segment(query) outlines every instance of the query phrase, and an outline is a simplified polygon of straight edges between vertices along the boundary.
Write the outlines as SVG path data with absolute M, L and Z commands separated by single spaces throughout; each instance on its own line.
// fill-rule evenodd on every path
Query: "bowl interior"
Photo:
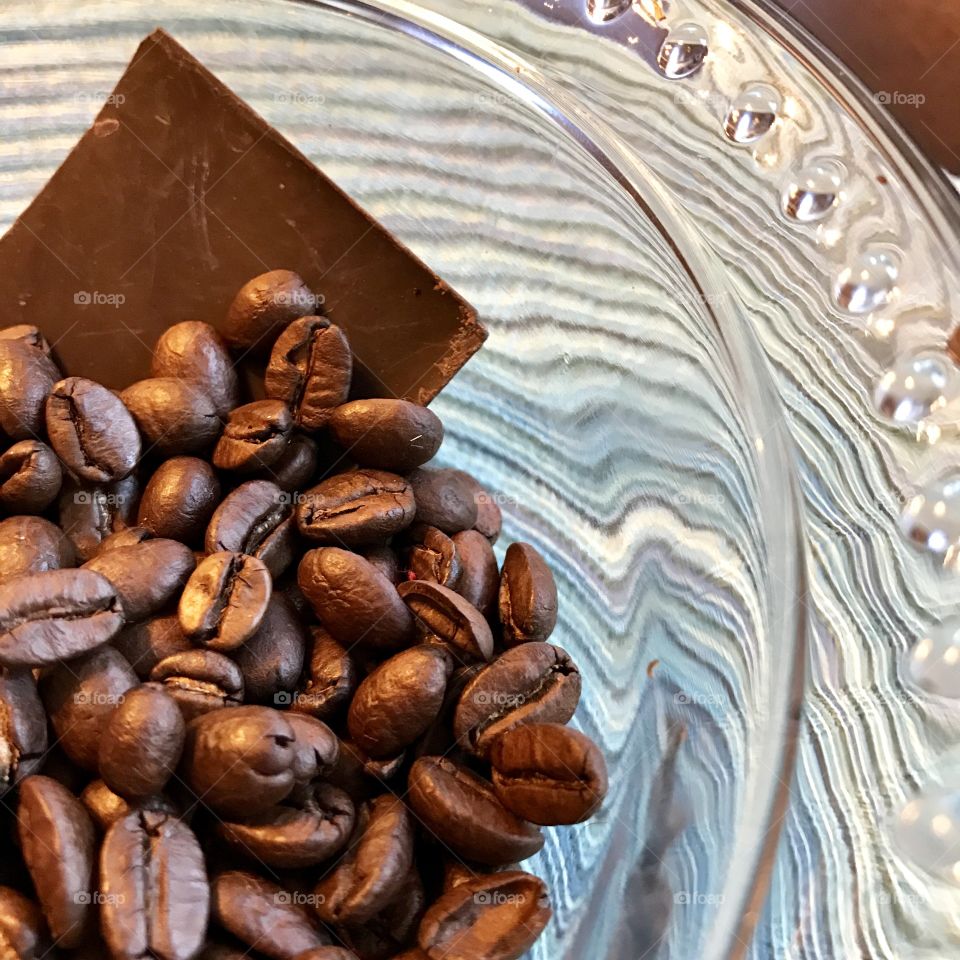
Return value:
M 477 307 L 491 334 L 488 344 L 434 403 L 448 430 L 441 460 L 471 469 L 496 498 L 506 517 L 502 544 L 526 539 L 544 552 L 557 574 L 562 615 L 554 638 L 583 670 L 585 693 L 575 723 L 604 746 L 611 772 L 611 796 L 595 822 L 551 835 L 544 851 L 527 866 L 549 883 L 556 919 L 531 955 L 540 959 L 730 956 L 748 904 L 754 903 L 788 769 L 792 673 L 802 628 L 802 589 L 792 483 L 763 370 L 719 278 L 697 257 L 696 239 L 659 204 L 657 185 L 612 174 L 613 147 L 587 149 L 547 90 L 532 91 L 493 56 L 464 56 L 455 36 L 313 5 L 239 0 L 214 19 L 181 2 L 40 3 L 11 0 L 0 13 L 0 40 L 8 78 L 0 104 L 6 142 L 0 151 L 0 227 L 6 227 L 35 194 L 95 113 L 144 34 L 161 24 Z

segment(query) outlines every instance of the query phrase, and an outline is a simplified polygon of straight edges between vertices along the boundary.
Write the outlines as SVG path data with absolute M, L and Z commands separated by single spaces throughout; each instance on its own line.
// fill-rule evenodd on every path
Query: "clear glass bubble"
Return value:
M 960 395 L 960 371 L 944 352 L 936 350 L 924 350 L 899 357 L 894 365 L 883 374 L 877 384 L 874 395 L 875 406 L 881 413 L 895 422 L 914 426 L 941 410 Z
M 930 629 L 912 645 L 904 660 L 904 678 L 916 689 L 926 694 L 960 702 L 960 618 L 953 618 Z
M 834 301 L 842 310 L 855 315 L 868 314 L 885 306 L 891 299 L 899 274 L 899 264 L 897 259 L 890 251 L 875 249 L 862 252 L 847 266 L 842 269 L 836 279 L 833 291 Z
M 956 566 L 960 544 L 960 472 L 954 471 L 934 481 L 910 499 L 901 514 L 900 525 L 902 533 L 916 548 L 930 553 L 942 561 L 945 566 Z
M 658 57 L 658 66 L 662 74 L 669 79 L 680 79 L 690 76 L 700 68 L 708 52 L 708 35 L 704 27 L 692 22 L 685 22 L 670 31 L 661 46 Z
M 751 143 L 759 139 L 770 130 L 777 118 L 781 103 L 780 96 L 776 89 L 766 84 L 755 84 L 744 89 L 730 105 L 724 121 L 724 133 L 731 141 L 742 144 Z
M 601 24 L 608 23 L 620 16 L 631 8 L 632 0 L 587 0 L 586 10 L 588 18 L 595 24 Z
M 827 216 L 838 204 L 846 170 L 835 160 L 821 160 L 804 167 L 787 184 L 781 197 L 781 207 L 785 216 L 802 223 L 818 221 Z

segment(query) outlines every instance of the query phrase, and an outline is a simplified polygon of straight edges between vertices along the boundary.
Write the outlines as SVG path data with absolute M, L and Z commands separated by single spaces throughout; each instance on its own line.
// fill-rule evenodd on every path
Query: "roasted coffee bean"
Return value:
M 51 949 L 49 934 L 46 922 L 39 906 L 13 888 L 6 886 L 0 886 L 0 956 L 12 960 L 41 960 L 49 954 Z
M 55 943 L 66 949 L 78 946 L 82 940 L 91 911 L 95 846 L 94 827 L 84 807 L 71 792 L 50 777 L 34 775 L 20 783 L 17 815 L 20 846 L 35 889 Z
M 479 673 L 465 688 L 454 717 L 454 735 L 463 746 L 482 757 L 488 756 L 493 743 L 498 736 L 519 725 L 529 723 L 566 723 L 571 719 L 579 702 L 581 690 L 581 676 L 568 654 L 560 648 L 546 643 L 529 643 L 508 650 Z
M 297 524 L 302 535 L 316 542 L 349 546 L 359 546 L 382 543 L 408 527 L 413 521 L 415 510 L 413 494 L 407 481 L 394 474 L 373 470 L 357 470 L 333 476 L 302 494 L 297 507 Z
M 196 643 L 215 650 L 226 651 L 236 649 L 256 632 L 264 617 L 272 594 L 272 581 L 269 571 L 263 562 L 252 556 L 224 551 L 208 555 L 196 568 L 189 578 L 180 598 L 178 612 L 180 624 L 185 635 Z
M 401 581 L 400 561 L 395 550 L 388 546 L 376 546 L 361 551 L 361 555 L 392 583 L 396 584 Z
M 453 671 L 452 659 L 441 646 L 422 645 L 403 651 L 387 660 L 372 672 L 359 686 L 348 713 L 348 727 L 352 740 L 372 758 L 388 758 L 397 755 L 419 738 L 436 718 L 443 704 L 447 681 Z
M 489 660 L 493 652 L 493 638 L 489 625 L 480 612 L 457 593 L 436 583 L 414 580 L 400 585 L 398 592 L 417 619 L 428 641 L 442 643 L 462 662 Z
M 290 406 L 299 425 L 308 430 L 319 430 L 326 424 L 334 408 L 345 402 L 349 394 L 352 372 L 352 356 L 347 339 L 342 330 L 321 316 L 305 316 L 292 322 L 280 335 L 274 345 L 266 371 L 264 383 L 267 396 L 282 400 Z
M 532 822 L 545 825 L 573 824 L 582 822 L 594 814 L 602 802 L 607 790 L 607 772 L 602 753 L 594 742 L 579 732 L 558 724 L 525 724 L 509 730 L 497 738 L 490 750 L 494 787 L 499 798 L 510 810 Z
M 346 403 L 336 409 L 330 417 L 329 428 L 333 437 L 349 454 L 352 459 L 363 466 L 401 473 L 405 473 L 429 461 L 439 451 L 444 435 L 443 424 L 439 418 L 427 408 L 402 399 L 362 399 Z
M 43 435 L 45 402 L 61 374 L 46 353 L 21 340 L 7 339 L 0 341 L 0 429 L 12 440 L 32 439 Z
M 111 790 L 101 778 L 90 782 L 82 791 L 80 799 L 98 829 L 103 833 L 117 820 L 139 810 L 150 810 L 177 816 L 178 810 L 172 801 L 165 795 L 157 795 L 134 801 L 128 800 Z
M 161 661 L 174 654 L 186 652 L 194 648 L 191 642 L 183 633 L 176 613 L 157 616 L 125 628 L 112 641 L 112 646 L 125 657 L 141 680 L 148 680 L 153 669 Z
M 58 496 L 62 481 L 62 473 L 59 460 L 49 445 L 37 440 L 22 440 L 9 448 L 0 458 L 0 504 L 11 513 L 34 514 L 44 511 Z
M 213 452 L 212 458 L 214 465 L 220 469 L 244 473 L 248 473 L 269 468 L 284 455 L 292 434 L 293 420 L 289 407 L 281 401 L 268 399 L 247 404 L 231 411 L 221 436 Z
M 455 590 L 461 575 L 461 562 L 453 539 L 439 529 L 421 524 L 414 524 L 407 533 L 406 566 L 413 579 L 435 583 Z
M 114 709 L 138 683 L 137 677 L 124 657 L 111 647 L 105 646 L 71 662 L 58 664 L 43 676 L 40 682 L 40 694 L 60 745 L 72 761 L 88 771 L 97 772 L 100 742 Z
M 202 715 L 228 707 L 237 706 L 242 703 L 244 694 L 242 673 L 237 665 L 225 656 L 214 651 L 197 649 L 174 654 L 162 660 L 151 670 L 150 679 L 161 686 L 177 702 L 187 722 Z
M 140 810 L 114 822 L 106 833 L 100 855 L 101 930 L 115 960 L 138 960 L 145 957 L 159 957 L 165 960 L 192 960 L 204 942 L 209 910 L 210 892 L 202 851 L 192 831 L 180 820 L 160 812 Z
M 360 643 L 369 648 L 384 651 L 398 649 L 407 643 L 413 632 L 413 618 L 391 582 L 359 555 L 336 548 L 322 548 L 305 553 L 298 570 L 298 584 L 324 626 L 335 639 L 348 648 Z
M 217 833 L 234 849 L 260 863 L 279 869 L 295 869 L 313 866 L 330 859 L 345 847 L 354 828 L 355 812 L 353 803 L 345 792 L 330 784 L 317 783 L 298 795 L 295 803 L 288 802 L 258 815 L 234 822 L 218 822 Z
M 217 475 L 209 464 L 195 457 L 174 457 L 161 464 L 147 483 L 139 507 L 137 522 L 157 537 L 170 538 L 189 545 L 202 543 L 205 530 L 220 499 L 221 489 Z
M 220 432 L 221 421 L 213 400 L 205 391 L 203 385 L 193 381 L 166 377 L 140 380 L 120 392 L 121 399 L 133 417 L 144 439 L 147 452 L 169 457 L 201 451 L 210 447 Z
M 473 476 L 465 471 L 456 469 L 451 472 L 456 474 L 465 487 L 471 491 L 474 501 L 477 506 L 477 519 L 472 529 L 480 533 L 492 544 L 496 543 L 500 536 L 502 525 L 502 513 L 495 497 L 485 490 Z
M 82 481 L 93 484 L 111 483 L 126 477 L 137 463 L 141 450 L 140 436 L 133 418 L 122 400 L 104 386 L 82 377 L 69 377 L 54 384 L 45 407 L 46 428 L 52 447 L 71 472 Z
M 459 856 L 466 860 L 492 866 L 511 864 L 532 856 L 542 848 L 544 841 L 543 835 L 537 827 L 517 817 L 500 802 L 491 784 L 463 766 L 441 757 L 422 757 L 413 764 L 409 776 L 409 802 L 420 819 L 432 834 Z
M 138 800 L 158 794 L 163 790 L 179 762 L 185 735 L 185 724 L 178 704 L 160 687 L 145 686 L 130 691 L 109 718 L 99 745 L 99 770 L 102 778 L 111 789 L 129 799 Z
M 283 594 L 274 594 L 269 603 L 262 621 L 256 631 L 232 656 L 243 673 L 246 698 L 248 702 L 276 705 L 288 703 L 302 673 L 307 647 L 307 633 L 288 598 Z
M 415 499 L 418 522 L 433 526 L 449 534 L 472 528 L 476 524 L 478 514 L 474 494 L 474 489 L 461 472 L 453 469 L 419 468 L 410 473 L 408 479 Z
M 232 359 L 223 340 L 211 325 L 199 321 L 185 321 L 168 328 L 160 337 L 154 349 L 151 371 L 154 378 L 177 378 L 199 384 L 211 399 L 218 415 L 224 416 L 239 403 L 239 383 Z
M 303 280 L 294 272 L 280 269 L 262 274 L 247 282 L 237 293 L 229 308 L 222 330 L 223 335 L 230 346 L 236 349 L 264 352 L 269 348 L 279 331 L 296 319 L 313 314 L 322 300 L 312 293 Z
M 490 541 L 478 530 L 469 530 L 454 534 L 453 541 L 460 561 L 461 571 L 459 581 L 454 589 L 489 620 L 496 614 L 500 581 L 500 573 L 497 561 Z
M 10 789 L 23 779 L 38 771 L 43 761 L 47 746 L 47 719 L 38 694 L 33 674 L 29 669 L 9 670 L 0 669 L 0 799 Z
M 70 569 L 31 574 L 0 585 L 0 666 L 12 667 L 23 666 L 36 667 L 76 657 L 109 641 L 123 626 L 122 610 L 115 588 L 101 575 L 93 571 Z
M 447 892 L 428 909 L 421 924 L 418 936 L 419 944 L 431 960 L 517 960 L 538 940 L 552 915 L 545 885 L 538 877 L 519 871 L 513 871 L 475 877 Z
M 75 553 L 72 543 L 56 525 L 40 517 L 28 516 L 16 516 L 0 521 L 0 584 L 18 577 L 71 567 L 75 562 Z
M 340 714 L 350 702 L 359 682 L 359 671 L 352 657 L 344 647 L 332 638 L 324 628 L 314 626 L 311 630 L 311 649 L 308 676 L 301 689 L 295 695 L 284 697 L 291 703 L 291 710 L 308 714 L 322 720 L 329 720 Z
M 296 533 L 289 496 L 274 483 L 262 480 L 253 480 L 240 485 L 225 498 L 214 513 L 206 532 L 205 548 L 208 553 L 227 551 L 252 555 L 264 562 L 274 578 L 278 578 L 293 559 Z
M 165 539 L 149 539 L 135 545 L 118 547 L 99 554 L 85 563 L 82 569 L 95 571 L 105 577 L 116 590 L 126 622 L 136 622 L 156 614 L 172 600 L 183 588 L 195 567 L 194 557 L 189 548 L 175 540 Z
M 316 442 L 311 438 L 301 433 L 294 433 L 284 453 L 267 471 L 269 478 L 287 493 L 293 493 L 307 487 L 314 479 L 317 473 L 319 458 L 319 452 Z
M 0 329 L 0 340 L 7 341 L 17 341 L 39 350 L 49 358 L 52 348 L 38 327 L 28 324 L 19 324 Z
M 199 717 L 189 725 L 182 769 L 190 786 L 202 802 L 224 817 L 254 816 L 283 801 L 296 785 L 295 766 L 298 758 L 293 727 L 279 711 L 257 706 L 244 706 L 226 711 L 219 711 Z
M 348 850 L 335 867 L 320 880 L 315 889 L 317 914 L 327 923 L 361 923 L 370 919 L 391 903 L 409 874 L 413 863 L 414 830 L 410 815 L 402 801 L 390 793 L 379 797 L 358 811 L 357 825 Z
M 311 912 L 297 901 L 295 896 L 278 885 L 253 874 L 241 871 L 231 870 L 217 875 L 212 881 L 212 911 L 214 919 L 225 929 L 257 952 L 275 960 L 287 960 L 309 950 L 329 945 L 329 939 Z
M 58 503 L 59 523 L 65 533 L 71 540 L 81 561 L 90 559 L 104 539 L 117 532 L 126 528 L 135 522 L 139 492 L 139 484 L 135 475 L 131 475 L 116 483 L 94 488 L 82 488 L 69 480 L 65 480 Z
M 152 533 L 143 526 L 128 527 L 111 534 L 103 540 L 99 544 L 94 550 L 92 559 L 114 550 L 138 545 L 153 538 Z
M 540 553 L 531 545 L 524 543 L 513 543 L 507 550 L 503 566 L 499 596 L 499 610 L 503 631 L 504 642 L 508 645 L 545 641 L 552 633 L 557 621 L 558 603 L 556 586 L 552 573 Z

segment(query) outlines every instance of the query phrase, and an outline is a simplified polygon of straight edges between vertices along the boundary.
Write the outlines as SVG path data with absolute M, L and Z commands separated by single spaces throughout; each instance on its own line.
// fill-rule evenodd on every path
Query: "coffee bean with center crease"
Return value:
M 47 719 L 38 694 L 33 674 L 29 669 L 7 670 L 0 669 L 0 799 L 10 789 L 26 777 L 39 770 L 47 748 Z
M 223 817 L 255 816 L 282 802 L 295 787 L 295 765 L 298 759 L 294 729 L 280 712 L 260 706 L 243 706 L 227 711 L 219 711 L 196 718 L 188 727 L 182 770 L 191 788 L 202 801 Z
M 33 775 L 20 784 L 17 815 L 20 846 L 54 941 L 66 950 L 81 944 L 91 912 L 95 847 L 95 831 L 89 816 L 79 800 L 62 785 L 49 777 Z
M 208 919 L 210 895 L 203 854 L 194 834 L 183 822 L 162 812 L 139 810 L 115 822 L 106 833 L 100 855 L 101 930 L 115 960 L 140 960 L 145 957 L 156 957 L 165 960 L 192 960 L 204 942 Z
M 413 632 L 413 618 L 401 599 L 394 585 L 361 556 L 344 550 L 328 547 L 305 553 L 298 570 L 298 584 L 324 626 L 336 640 L 348 648 L 360 643 L 371 649 L 384 651 L 398 649 L 406 644 Z
M 82 569 L 94 571 L 104 576 L 116 589 L 127 622 L 135 622 L 156 614 L 171 601 L 187 582 L 195 566 L 193 554 L 184 544 L 168 539 L 149 539 L 138 544 L 120 547 L 101 553 L 85 563 Z
M 139 483 L 134 473 L 127 477 L 113 484 L 91 488 L 83 488 L 67 478 L 64 482 L 58 502 L 59 524 L 75 546 L 77 554 L 81 560 L 91 559 L 101 542 L 111 535 L 135 523 L 139 490 Z
M 360 677 L 358 668 L 350 653 L 323 628 L 314 626 L 311 630 L 311 651 L 308 675 L 303 687 L 292 699 L 292 710 L 309 714 L 321 720 L 328 720 L 340 714 L 349 704 L 358 685 Z
M 427 638 L 446 645 L 457 659 L 463 662 L 487 660 L 492 656 L 494 644 L 490 626 L 480 612 L 454 591 L 435 583 L 415 580 L 400 585 L 398 589 L 399 594 L 421 624 Z
M 205 538 L 205 548 L 208 553 L 227 551 L 252 555 L 264 562 L 274 578 L 279 577 L 293 559 L 296 533 L 289 496 L 274 483 L 262 480 L 253 480 L 240 485 L 225 498 L 212 516 Z
M 311 438 L 301 433 L 294 433 L 284 453 L 266 472 L 271 480 L 287 493 L 293 493 L 307 487 L 316 477 L 319 460 L 319 450 L 316 442 Z
M 307 637 L 306 631 L 287 596 L 277 592 L 271 598 L 262 621 L 254 634 L 231 654 L 243 674 L 247 702 L 277 705 L 288 701 L 302 673 L 306 655 Z
M 43 512 L 56 498 L 61 488 L 62 474 L 59 459 L 48 445 L 38 440 L 23 440 L 10 447 L 0 458 L 0 504 L 11 513 L 32 514 Z
M 115 821 L 139 810 L 150 810 L 165 813 L 171 816 L 177 816 L 179 812 L 173 802 L 165 795 L 155 795 L 134 801 L 128 800 L 111 790 L 101 778 L 90 782 L 82 791 L 80 799 L 98 829 L 104 833 Z
M 73 762 L 88 771 L 97 772 L 100 743 L 114 710 L 139 683 L 127 660 L 112 647 L 106 646 L 70 662 L 58 664 L 40 679 L 40 693 L 60 745 Z
M 245 351 L 253 349 L 261 353 L 268 351 L 278 332 L 294 320 L 313 314 L 321 301 L 297 274 L 289 270 L 278 269 L 254 277 L 240 288 L 230 305 L 222 329 L 223 336 L 231 347 Z
M 0 956 L 12 960 L 42 960 L 50 954 L 51 948 L 46 921 L 38 904 L 24 896 L 16 890 L 7 886 L 0 886 Z
M 163 790 L 178 764 L 184 743 L 185 725 L 180 709 L 174 700 L 159 687 L 143 686 L 128 693 L 109 718 L 99 745 L 98 755 L 100 775 L 109 787 L 124 797 L 136 800 L 158 794 Z
M 188 722 L 199 716 L 228 707 L 237 706 L 243 702 L 243 678 L 239 667 L 227 657 L 214 651 L 197 649 L 171 655 L 157 663 L 150 673 L 150 680 L 160 685 L 177 703 Z
M 280 335 L 273 347 L 264 380 L 267 396 L 284 401 L 293 409 L 296 422 L 306 430 L 319 430 L 326 424 L 334 408 L 345 402 L 349 394 L 352 374 L 352 356 L 347 339 L 342 330 L 323 317 L 305 316 L 292 322 Z
M 193 644 L 183 633 L 177 615 L 173 613 L 156 616 L 136 624 L 129 625 L 112 640 L 112 646 L 126 658 L 141 680 L 148 680 L 152 670 L 160 661 L 173 654 L 186 652 L 193 649 Z
M 477 530 L 467 530 L 455 534 L 452 539 L 457 551 L 461 569 L 460 577 L 454 589 L 479 611 L 489 621 L 496 614 L 500 581 L 500 573 L 498 563 L 490 541 Z
M 373 917 L 391 902 L 408 876 L 413 862 L 414 831 L 410 814 L 401 800 L 389 793 L 378 798 L 359 811 L 355 834 L 346 853 L 337 864 L 316 886 L 316 910 L 321 919 L 329 923 L 361 923 Z
M 428 909 L 421 924 L 418 936 L 419 944 L 430 960 L 517 960 L 535 943 L 552 916 L 546 889 L 542 880 L 519 870 L 475 877 L 447 892 Z
M 545 839 L 538 828 L 513 814 L 498 799 L 492 785 L 464 766 L 442 757 L 422 757 L 413 764 L 409 776 L 409 800 L 413 809 L 431 833 L 463 859 L 491 866 L 511 864 L 532 856 L 542 848 Z
M 218 822 L 217 833 L 234 849 L 258 862 L 277 869 L 298 869 L 322 863 L 339 853 L 346 845 L 354 828 L 355 814 L 353 802 L 345 792 L 330 784 L 318 783 L 306 789 L 294 802 L 289 801 L 258 815 L 233 822 Z
M 139 505 L 137 523 L 147 528 L 154 536 L 175 539 L 189 545 L 202 543 L 204 532 L 220 499 L 221 489 L 217 475 L 209 464 L 195 457 L 174 457 L 161 464 L 154 473 L 147 484 Z
M 199 564 L 191 575 L 180 597 L 178 615 L 184 634 L 193 641 L 215 650 L 226 651 L 235 649 L 254 634 L 262 621 L 272 594 L 272 580 L 265 564 L 257 558 L 243 554 L 223 551 L 209 555 Z
M 56 383 L 52 388 L 45 407 L 46 426 L 51 445 L 70 471 L 83 481 L 94 484 L 112 483 L 128 475 L 137 463 L 141 450 L 140 436 L 132 415 L 120 398 L 102 385 L 81 377 L 70 377 Z
M 496 737 L 524 723 L 566 723 L 572 718 L 580 698 L 582 677 L 568 654 L 560 648 L 546 643 L 529 643 L 510 649 L 483 669 L 465 688 L 454 717 L 454 735 L 463 746 L 482 757 L 487 757 Z
M 558 610 L 557 588 L 551 571 L 540 553 L 528 543 L 513 543 L 507 550 L 503 566 L 499 596 L 499 609 L 505 644 L 510 645 L 546 641 L 556 625 Z
M 402 399 L 361 399 L 340 405 L 329 419 L 329 428 L 333 437 L 349 454 L 354 461 L 364 466 L 402 473 L 412 470 L 431 460 L 440 448 L 444 434 L 443 425 L 439 417 L 427 408 Z
M 303 494 L 297 508 L 297 524 L 302 535 L 315 542 L 348 546 L 360 546 L 387 542 L 389 538 L 405 529 L 413 522 L 416 506 L 410 485 L 401 477 L 387 472 L 372 470 L 356 470 L 333 476 Z
M 293 420 L 289 407 L 283 401 L 268 399 L 247 404 L 231 411 L 221 436 L 212 455 L 213 464 L 220 469 L 244 473 L 248 473 L 269 468 L 280 459 L 286 450 L 292 434 Z
M 205 391 L 204 385 L 193 381 L 167 377 L 146 379 L 134 383 L 120 393 L 120 397 L 133 417 L 145 441 L 146 452 L 166 457 L 197 452 L 209 448 L 220 432 L 221 422 L 213 400 Z
M 456 545 L 451 537 L 434 527 L 416 523 L 408 531 L 405 537 L 407 543 L 406 556 L 407 568 L 416 580 L 432 582 L 455 590 L 461 575 L 461 564 Z
M 443 704 L 447 681 L 453 670 L 452 659 L 441 646 L 420 645 L 401 652 L 381 664 L 361 683 L 352 701 L 348 715 L 348 727 L 352 740 L 371 757 L 380 758 L 395 756 L 421 736 L 437 716 Z
M 0 584 L 0 666 L 14 667 L 21 666 L 37 667 L 76 657 L 109 641 L 123 626 L 123 614 L 116 590 L 105 577 L 92 570 L 50 570 Z
M 0 341 L 0 430 L 12 440 L 19 440 L 36 438 L 44 433 L 44 414 L 46 401 L 55 384 L 60 378 L 60 372 L 48 356 L 40 350 L 23 341 L 7 339 Z
M 321 929 L 315 917 L 286 890 L 274 883 L 248 872 L 231 870 L 218 874 L 212 881 L 212 910 L 214 919 L 226 930 L 258 953 L 275 960 L 287 960 L 306 951 L 329 945 L 329 938 Z
M 158 378 L 175 378 L 198 384 L 208 394 L 218 415 L 224 416 L 239 403 L 239 384 L 233 361 L 223 340 L 213 327 L 201 321 L 184 321 L 166 329 L 155 345 L 151 366 L 152 376 Z
M 0 584 L 24 575 L 41 573 L 73 566 L 75 559 L 75 552 L 72 543 L 56 525 L 43 518 L 31 516 L 16 516 L 0 521 Z
M 461 471 L 447 468 L 429 468 L 421 467 L 409 474 L 408 478 L 416 503 L 417 518 L 419 522 L 436 527 L 449 534 L 472 528 L 475 524 L 478 516 L 473 487 L 465 478 Z
M 490 753 L 494 787 L 499 798 L 512 811 L 532 822 L 545 825 L 573 824 L 582 822 L 595 814 L 607 791 L 607 772 L 602 753 L 594 742 L 579 732 L 558 724 L 523 724 L 506 732 L 493 743 Z

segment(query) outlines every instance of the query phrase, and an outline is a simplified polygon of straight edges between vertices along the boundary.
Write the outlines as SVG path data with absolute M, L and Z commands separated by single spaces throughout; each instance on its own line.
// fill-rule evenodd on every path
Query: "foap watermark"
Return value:
M 308 893 L 301 891 L 278 891 L 273 895 L 273 900 L 276 905 L 294 905 L 314 907 L 322 905 L 326 902 L 325 895 L 313 893 Z
M 889 905 L 906 906 L 924 907 L 928 905 L 930 901 L 921 895 L 917 894 L 891 893 L 880 893 L 877 897 L 877 903 L 885 906 Z
M 673 502 L 679 505 L 712 506 L 722 506 L 726 501 L 726 497 L 718 493 L 706 493 L 702 491 L 693 490 L 695 491 L 680 491 L 673 495 Z
M 480 93 L 475 95 L 475 102 L 480 106 L 485 106 L 504 105 L 510 102 L 511 98 L 507 95 L 502 93 L 485 92 L 487 93 Z
M 726 699 L 719 694 L 691 693 L 681 691 L 674 695 L 674 700 L 677 704 L 701 706 L 701 707 L 718 706 L 722 707 L 726 705 Z
M 72 98 L 75 102 L 82 103 L 91 103 L 99 106 L 103 104 L 115 106 L 122 106 L 126 100 L 125 94 L 103 90 L 97 90 L 89 92 L 81 91 L 74 94 Z
M 474 695 L 474 702 L 479 705 L 487 705 L 506 708 L 516 708 L 522 706 L 526 701 L 526 697 L 521 694 L 510 693 L 499 691 L 481 691 Z
M 127 499 L 125 495 L 117 493 L 109 493 L 97 490 L 82 490 L 74 492 L 73 500 L 76 505 L 83 505 L 96 504 L 102 507 L 116 507 L 123 506 Z
M 121 704 L 125 701 L 125 694 L 113 694 L 102 691 L 90 690 L 82 690 L 77 692 L 73 696 L 73 703 L 80 705 L 105 706 L 117 706 Z
M 87 306 L 108 306 L 116 309 L 123 305 L 127 299 L 123 293 L 109 293 L 101 291 L 89 291 L 81 290 L 74 293 L 73 300 L 76 305 Z
M 674 894 L 674 904 L 681 906 L 721 906 L 725 901 L 725 895 L 721 894 L 708 894 L 696 892 L 681 891 Z
M 926 102 L 926 98 L 925 94 L 918 92 L 906 92 L 898 91 L 879 91 L 874 94 L 874 99 L 878 104 L 890 106 L 903 106 L 920 107 Z
M 75 894 L 73 898 L 74 903 L 81 905 L 100 905 L 115 906 L 124 904 L 126 901 L 126 896 L 121 893 L 103 893 L 99 891 L 82 891 Z
M 299 91 L 278 92 L 274 97 L 274 102 L 281 104 L 287 104 L 299 106 L 319 106 L 326 103 L 326 98 L 325 94 L 317 92 Z
M 319 694 L 313 694 L 309 692 L 280 691 L 275 693 L 273 699 L 275 706 L 282 707 L 298 707 L 309 710 L 315 707 L 323 706 L 329 702 L 329 698 Z
M 703 105 L 711 107 L 717 110 L 725 110 L 729 105 L 729 99 L 721 93 L 705 90 L 678 89 L 674 93 L 673 102 L 678 105 Z
M 526 904 L 527 899 L 526 895 L 518 893 L 514 894 L 510 894 L 494 890 L 492 891 L 481 891 L 474 894 L 473 901 L 475 905 L 482 906 L 514 906 Z

